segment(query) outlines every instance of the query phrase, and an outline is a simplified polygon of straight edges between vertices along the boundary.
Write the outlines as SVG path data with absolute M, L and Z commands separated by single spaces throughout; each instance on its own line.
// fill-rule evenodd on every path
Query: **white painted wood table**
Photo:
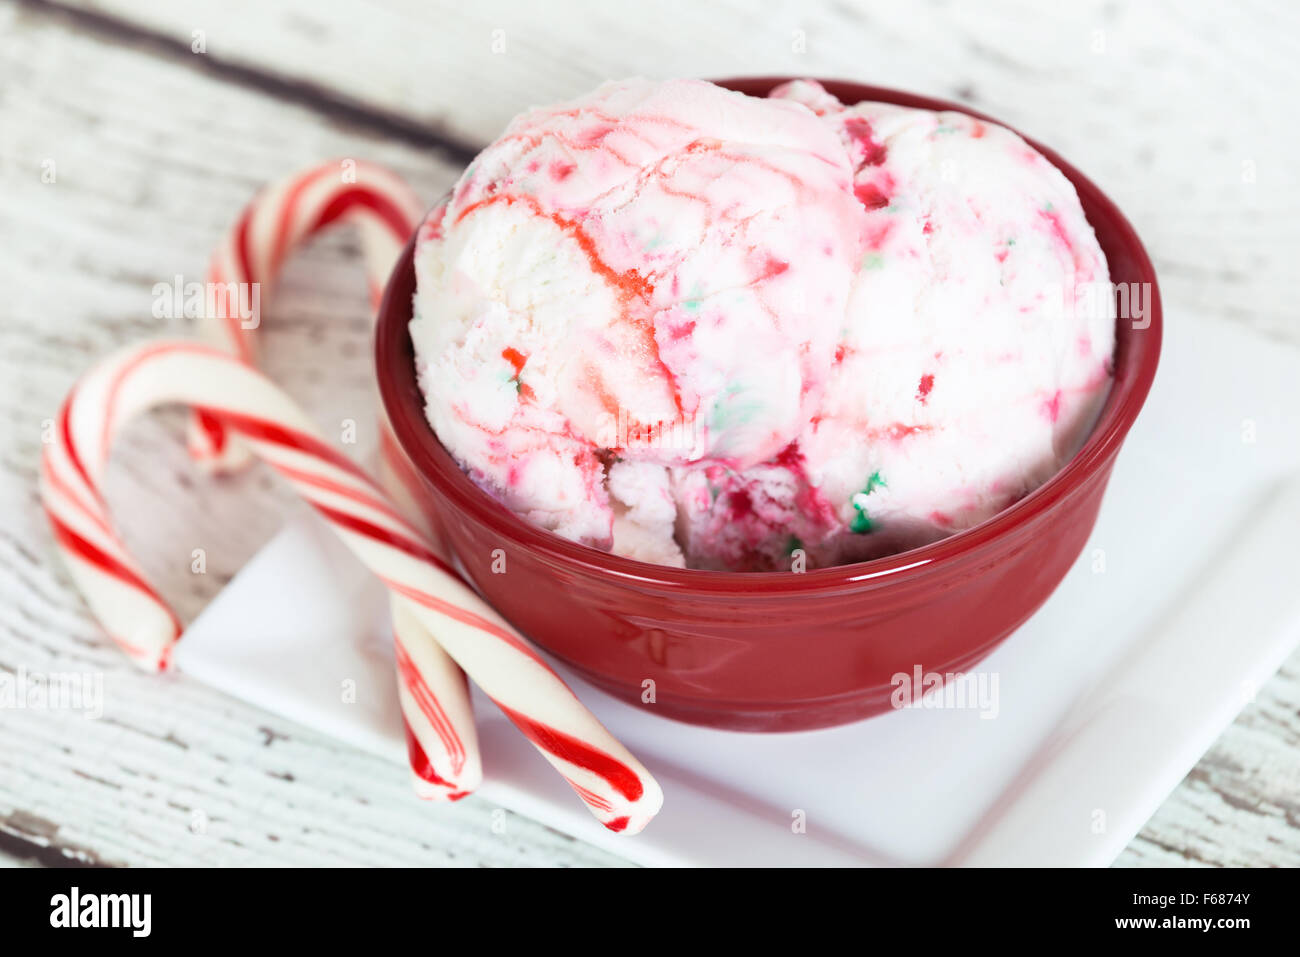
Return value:
M 182 328 L 150 317 L 153 284 L 201 276 L 209 249 L 257 186 L 324 157 L 359 157 L 392 165 L 431 199 L 452 183 L 460 166 L 522 107 L 579 93 L 611 75 L 801 74 L 853 78 L 960 100 L 1001 117 L 1059 149 L 1111 193 L 1134 221 L 1156 259 L 1170 313 L 1182 305 L 1283 340 L 1300 341 L 1292 281 L 1300 249 L 1300 185 L 1293 97 L 1300 84 L 1300 18 L 1293 3 L 943 3 L 763 2 L 620 4 L 306 0 L 76 0 L 64 3 L 0 0 L 0 418 L 0 671 L 103 673 L 106 714 L 98 721 L 65 711 L 0 710 L 0 852 L 10 863 L 197 864 L 615 864 L 617 859 L 473 798 L 449 808 L 423 806 L 409 795 L 404 772 L 183 679 L 138 675 L 100 635 L 54 558 L 34 490 L 42 430 L 75 375 L 111 347 Z M 1300 863 L 1300 657 L 1294 655 L 1173 794 L 1122 856 L 1120 865 Z M 213 483 L 199 475 L 181 452 L 179 414 L 134 425 L 119 454 L 109 494 L 161 589 L 191 618 L 298 505 L 264 470 Z M 351 239 L 329 237 L 291 267 L 271 302 L 265 330 L 267 369 L 322 421 L 371 422 L 369 320 Z M 207 552 L 207 574 L 191 573 L 193 548 Z

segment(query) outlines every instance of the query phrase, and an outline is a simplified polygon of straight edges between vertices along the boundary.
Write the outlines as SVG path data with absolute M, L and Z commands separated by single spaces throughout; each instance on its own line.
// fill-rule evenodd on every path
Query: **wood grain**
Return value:
M 527 104 L 575 95 L 609 76 L 792 73 L 849 77 L 958 99 L 998 115 L 1060 149 L 1117 198 L 1150 244 L 1168 300 L 1300 342 L 1288 276 L 1299 250 L 1296 124 L 1281 121 L 1297 78 L 1297 12 L 1286 4 L 860 4 L 844 2 L 659 3 L 640 18 L 611 3 L 432 4 L 411 0 L 255 3 L 248 0 L 82 0 L 64 5 L 3 0 L 0 10 L 0 279 L 7 291 L 0 318 L 0 669 L 102 673 L 109 716 L 95 722 L 69 712 L 10 711 L 0 724 L 0 851 L 21 862 L 106 864 L 610 864 L 616 859 L 472 798 L 452 808 L 427 808 L 410 799 L 403 772 L 184 680 L 137 675 L 102 639 L 53 559 L 33 487 L 42 429 L 73 378 L 97 355 L 167 328 L 149 314 L 154 283 L 200 276 L 210 247 L 258 185 L 326 157 L 363 157 L 394 166 L 431 199 L 450 184 L 463 160 Z M 1168 800 L 1119 861 L 1120 865 L 1300 864 L 1300 654 L 1291 659 Z M 183 457 L 178 415 L 138 424 L 121 445 L 109 492 L 119 514 L 137 516 L 126 535 L 166 595 L 191 618 L 296 506 L 263 470 L 213 483 Z M 265 332 L 268 370 L 327 427 L 346 418 L 371 422 L 367 308 L 352 241 L 337 235 L 315 244 L 271 295 Z M 190 573 L 192 549 L 206 550 L 207 574 Z M 193 53 L 194 30 L 202 30 L 207 52 Z M 54 161 L 55 183 L 41 182 L 45 162 Z

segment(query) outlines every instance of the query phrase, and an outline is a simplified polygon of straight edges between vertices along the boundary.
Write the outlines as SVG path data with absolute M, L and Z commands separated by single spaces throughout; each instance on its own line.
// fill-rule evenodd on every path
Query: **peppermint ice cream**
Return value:
M 988 518 L 1046 480 L 1076 450 L 1109 386 L 1114 330 L 1108 311 L 1070 309 L 1077 284 L 1106 282 L 1106 263 L 1069 182 L 1017 135 L 970 117 L 867 103 L 845 108 L 812 82 L 789 84 L 761 100 L 697 81 L 609 83 L 580 101 L 528 111 L 476 159 L 421 229 L 416 251 L 417 292 L 411 329 L 430 425 L 475 482 L 527 520 L 571 539 L 648 562 L 739 570 L 789 568 L 793 554 L 816 566 L 868 558 L 935 540 Z

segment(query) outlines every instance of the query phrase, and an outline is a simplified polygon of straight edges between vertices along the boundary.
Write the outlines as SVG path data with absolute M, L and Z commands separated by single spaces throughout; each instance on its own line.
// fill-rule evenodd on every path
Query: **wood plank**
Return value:
M 113 347 L 165 332 L 151 316 L 151 287 L 178 274 L 201 279 L 209 250 L 258 185 L 328 156 L 362 156 L 400 169 L 431 199 L 450 184 L 457 169 L 427 152 L 122 46 L 107 46 L 41 14 L 0 6 L 0 189 L 6 200 L 0 215 L 0 280 L 8 291 L 0 310 L 0 407 L 5 433 L 0 464 L 0 670 L 102 675 L 106 715 L 93 721 L 74 711 L 7 710 L 0 728 L 0 851 L 34 861 L 130 864 L 613 864 L 615 859 L 475 798 L 447 807 L 423 805 L 410 794 L 404 769 L 360 754 L 182 678 L 140 675 L 102 637 L 56 561 L 34 491 L 42 428 L 76 375 Z M 121 446 L 108 493 L 148 571 L 185 618 L 191 617 L 279 526 L 293 499 L 264 469 L 216 482 L 199 475 L 182 453 L 178 414 L 138 423 Z M 292 268 L 268 302 L 265 326 L 268 369 L 325 424 L 350 416 L 363 426 L 373 420 L 367 308 L 363 279 L 349 237 L 321 240 Z M 207 551 L 207 575 L 190 573 L 190 553 L 197 546 Z M 55 160 L 56 182 L 40 179 L 44 161 Z
M 1108 190 L 1135 223 L 1152 250 L 1169 301 L 1253 325 L 1270 334 L 1300 342 L 1300 319 L 1292 305 L 1289 276 L 1300 246 L 1293 224 L 1300 213 L 1300 184 L 1289 172 L 1300 145 L 1296 124 L 1279 122 L 1300 80 L 1300 7 L 1282 0 L 1251 0 L 1227 5 L 1210 0 L 1122 5 L 1099 0 L 1058 5 L 1009 0 L 976 4 L 870 2 L 783 2 L 664 0 L 636 8 L 595 0 L 537 3 L 484 0 L 472 4 L 410 0 L 260 3 L 255 0 L 64 0 L 72 7 L 101 14 L 189 51 L 195 30 L 203 30 L 209 59 L 292 82 L 444 133 L 459 145 L 484 144 L 524 107 L 577 95 L 608 78 L 640 73 L 652 76 L 810 75 L 851 78 L 960 100 L 993 114 L 1057 148 Z

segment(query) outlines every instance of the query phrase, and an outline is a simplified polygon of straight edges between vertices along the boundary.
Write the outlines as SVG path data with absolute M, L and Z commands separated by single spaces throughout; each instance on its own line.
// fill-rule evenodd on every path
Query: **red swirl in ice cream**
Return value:
M 699 81 L 609 83 L 581 101 L 527 112 L 475 160 L 425 231 L 417 255 L 417 319 L 413 325 L 430 420 L 441 440 L 484 486 L 536 523 L 587 543 L 645 554 L 640 546 L 623 547 L 613 526 L 629 524 L 628 541 L 658 542 L 647 559 L 682 562 L 671 537 L 674 517 L 667 466 L 709 459 L 743 470 L 775 454 L 793 440 L 817 406 L 832 363 L 838 329 L 826 317 L 843 315 L 858 251 L 859 212 L 849 190 L 851 170 L 834 132 L 797 104 L 751 98 Z
M 931 541 L 984 520 L 1049 477 L 1076 449 L 1109 385 L 1114 320 L 1108 309 L 1072 309 L 1076 287 L 1107 281 L 1106 263 L 1068 180 L 1012 132 L 971 118 L 868 103 L 846 108 L 813 82 L 789 84 L 762 100 L 696 81 L 633 81 L 607 85 L 580 101 L 525 113 L 471 164 L 449 199 L 424 225 L 416 255 L 418 289 L 412 330 L 430 422 L 442 442 L 480 484 L 525 518 L 569 538 L 648 561 L 730 569 L 785 568 L 797 548 L 815 565 L 856 560 Z

